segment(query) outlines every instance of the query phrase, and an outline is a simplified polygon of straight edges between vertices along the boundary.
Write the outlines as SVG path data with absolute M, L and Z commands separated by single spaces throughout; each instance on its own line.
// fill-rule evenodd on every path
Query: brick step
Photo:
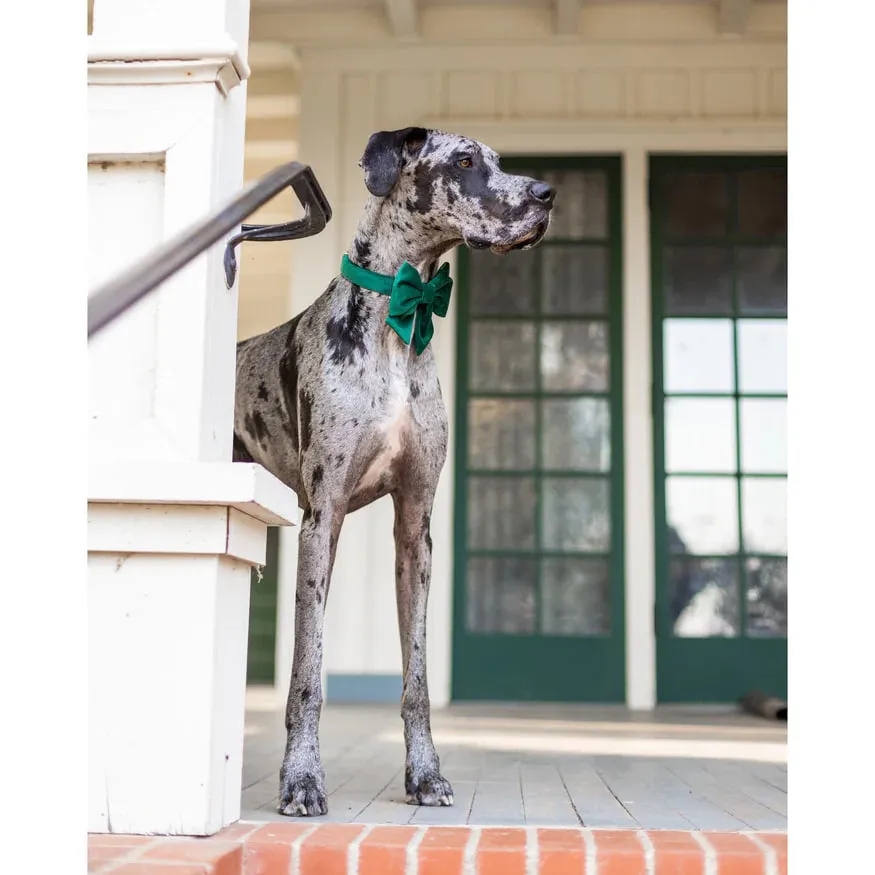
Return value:
M 752 832 L 744 833 L 556 828 L 424 827 L 296 822 L 288 823 L 238 823 L 207 839 L 105 835 L 89 835 L 88 871 L 94 875 L 717 875 L 787 875 L 787 834 Z

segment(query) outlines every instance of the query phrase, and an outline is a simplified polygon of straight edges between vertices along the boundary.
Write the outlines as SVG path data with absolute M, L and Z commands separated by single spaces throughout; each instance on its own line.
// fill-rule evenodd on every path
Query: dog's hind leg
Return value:
M 322 701 L 321 672 L 323 652 L 323 621 L 336 547 L 345 509 L 324 501 L 305 510 L 300 529 L 296 595 L 293 668 L 286 710 L 287 745 L 280 773 L 279 812 L 293 816 L 313 816 L 327 813 L 327 797 L 320 754 L 318 732 Z
M 448 781 L 441 776 L 439 759 L 433 743 L 430 724 L 430 707 L 426 667 L 426 627 L 427 603 L 431 573 L 431 543 L 430 532 L 431 496 L 427 501 L 399 492 L 393 496 L 395 505 L 396 591 L 403 669 L 403 689 L 401 705 L 406 751 L 405 788 L 409 804 L 428 805 L 453 805 L 453 791 Z

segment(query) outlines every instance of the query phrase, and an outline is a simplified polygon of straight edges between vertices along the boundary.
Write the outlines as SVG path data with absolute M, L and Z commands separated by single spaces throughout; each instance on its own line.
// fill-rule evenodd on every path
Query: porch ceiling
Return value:
M 661 5 L 713 6 L 718 32 L 730 34 L 746 33 L 751 7 L 755 5 L 786 5 L 787 0 L 475 0 L 469 3 L 458 0 L 252 0 L 252 11 L 290 12 L 323 14 L 348 14 L 352 12 L 378 13 L 384 17 L 394 37 L 407 38 L 419 36 L 421 14 L 429 10 L 478 7 L 526 8 L 547 11 L 552 17 L 555 34 L 565 36 L 575 36 L 580 34 L 582 12 L 586 6 Z

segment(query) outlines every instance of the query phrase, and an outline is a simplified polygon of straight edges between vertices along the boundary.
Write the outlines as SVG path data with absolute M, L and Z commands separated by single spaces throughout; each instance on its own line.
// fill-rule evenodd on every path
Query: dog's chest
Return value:
M 377 410 L 373 425 L 376 432 L 378 449 L 358 483 L 358 491 L 368 490 L 378 485 L 392 470 L 394 464 L 405 451 L 407 440 L 414 426 L 411 405 L 410 382 L 402 367 L 390 367 L 387 373 L 386 391 Z

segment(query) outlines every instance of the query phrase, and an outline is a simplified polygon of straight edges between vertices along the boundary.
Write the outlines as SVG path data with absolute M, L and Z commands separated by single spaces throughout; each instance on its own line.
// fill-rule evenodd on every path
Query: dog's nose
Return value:
M 529 192 L 532 197 L 539 202 L 546 205 L 552 205 L 556 192 L 552 187 L 542 182 L 536 181 L 529 187 Z

